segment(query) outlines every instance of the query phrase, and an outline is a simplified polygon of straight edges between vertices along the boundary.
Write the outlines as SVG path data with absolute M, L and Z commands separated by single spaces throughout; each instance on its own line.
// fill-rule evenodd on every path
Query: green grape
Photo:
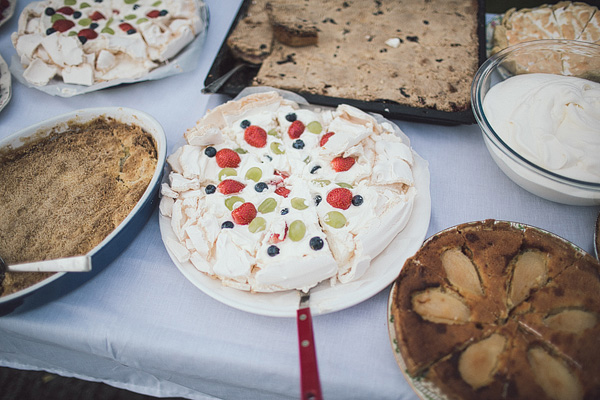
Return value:
M 286 150 L 282 150 L 281 147 L 281 143 L 276 142 L 272 142 L 270 146 L 271 151 L 275 154 L 284 154 Z
M 320 186 L 320 187 L 324 187 L 330 184 L 332 182 L 328 180 L 313 180 L 312 183 L 313 183 Z
M 353 186 L 347 183 L 339 182 L 340 183 L 336 183 L 339 187 L 351 189 L 353 188 Z
M 241 148 L 238 148 L 234 149 L 235 152 L 239 154 L 244 154 L 248 153 L 248 151 Z
M 80 25 L 83 26 L 87 26 L 91 25 L 92 21 L 90 18 L 83 18 L 78 21 L 79 26 Z
M 139 18 L 136 22 L 138 25 L 144 23 L 144 22 L 148 22 L 148 19 L 146 18 Z
M 125 0 L 123 1 L 127 4 L 133 4 L 137 2 L 137 0 Z
M 244 203 L 244 199 L 241 197 L 237 196 L 234 196 L 227 198 L 224 202 L 226 206 L 229 210 L 233 210 L 235 206 L 235 204 L 240 203 L 238 202 Z
M 255 217 L 250 223 L 248 226 L 249 231 L 253 233 L 259 232 L 265 230 L 266 228 L 266 221 L 264 218 L 260 217 Z
M 256 167 L 251 167 L 246 173 L 245 178 L 257 182 L 261 179 L 262 175 L 262 171 L 260 168 Z
M 295 242 L 302 240 L 305 235 L 306 231 L 306 228 L 305 223 L 299 220 L 294 220 L 289 226 L 289 230 L 288 235 L 291 240 Z
M 219 172 L 218 177 L 219 181 L 222 181 L 224 177 L 233 176 L 237 176 L 237 172 L 235 169 L 231 168 L 224 168 Z
M 272 129 L 267 132 L 268 135 L 276 137 L 280 137 L 280 136 L 276 129 L 274 128 Z
M 82 9 L 91 7 L 92 6 L 88 3 L 84 2 L 80 4 L 79 8 Z
M 263 214 L 269 213 L 274 211 L 277 205 L 277 203 L 275 199 L 269 197 L 269 198 L 265 199 L 259 206 L 257 211 Z
M 310 132 L 314 134 L 320 134 L 322 131 L 322 125 L 317 121 L 311 121 L 306 127 L 306 129 Z
M 51 22 L 53 23 L 57 21 L 58 20 L 63 20 L 66 18 L 63 15 L 56 13 L 51 16 Z
M 343 214 L 337 211 L 332 211 L 328 213 L 324 219 L 324 222 L 328 225 L 334 228 L 338 229 L 344 227 L 346 223 L 346 219 Z
M 106 33 L 109 34 L 114 35 L 115 33 L 113 29 L 108 27 L 106 27 L 101 30 L 102 33 Z
M 128 15 L 127 15 L 123 18 L 126 20 L 132 20 L 138 17 L 134 14 L 130 14 Z
M 304 209 L 308 208 L 308 207 L 305 202 L 305 199 L 298 197 L 296 197 L 291 200 L 291 204 L 293 208 L 300 210 L 304 210 Z
M 76 4 L 76 0 L 65 0 L 64 3 L 65 5 L 70 6 L 74 5 Z

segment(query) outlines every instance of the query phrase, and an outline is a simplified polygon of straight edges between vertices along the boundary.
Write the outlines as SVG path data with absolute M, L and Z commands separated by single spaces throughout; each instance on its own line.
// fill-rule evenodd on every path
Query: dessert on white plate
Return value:
M 417 193 L 413 171 L 414 155 L 408 143 L 395 134 L 395 128 L 388 122 L 378 122 L 373 116 L 348 105 L 341 105 L 334 109 L 309 107 L 286 99 L 276 92 L 261 92 L 228 102 L 210 111 L 184 135 L 187 142 L 167 158 L 171 170 L 167 182 L 163 183 L 160 207 L 161 217 L 168 220 L 173 235 L 163 235 L 166 247 L 178 263 L 190 263 L 203 274 L 220 279 L 225 286 L 252 292 L 271 292 L 295 289 L 307 290 L 328 279 L 332 285 L 354 281 L 363 276 L 373 261 L 409 222 Z
M 105 0 L 99 1 L 48 0 L 29 3 L 19 17 L 18 31 L 10 36 L 24 69 L 23 78 L 34 86 L 46 86 L 54 77 L 68 84 L 90 86 L 97 83 L 121 79 L 136 79 L 144 76 L 175 56 L 205 30 L 206 26 L 202 11 L 203 3 L 199 0 Z

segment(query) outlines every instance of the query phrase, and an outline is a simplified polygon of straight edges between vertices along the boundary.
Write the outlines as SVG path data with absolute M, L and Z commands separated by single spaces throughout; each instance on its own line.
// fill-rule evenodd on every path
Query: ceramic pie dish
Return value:
M 33 125 L 9 136 L 0 141 L 0 150 L 17 149 L 30 139 L 42 137 L 55 128 L 62 133 L 60 129 L 71 124 L 83 124 L 102 116 L 113 119 L 128 125 L 136 125 L 152 137 L 156 151 L 156 165 L 149 183 L 141 196 L 131 210 L 112 232 L 108 235 L 88 253 L 92 260 L 92 272 L 68 273 L 64 272 L 56 273 L 28 287 L 0 298 L 0 315 L 5 315 L 26 304 L 43 304 L 79 286 L 90 279 L 112 262 L 127 246 L 146 223 L 158 201 L 158 189 L 160 184 L 166 156 L 166 139 L 161 125 L 151 116 L 141 111 L 120 107 L 104 107 L 83 109 L 55 117 Z

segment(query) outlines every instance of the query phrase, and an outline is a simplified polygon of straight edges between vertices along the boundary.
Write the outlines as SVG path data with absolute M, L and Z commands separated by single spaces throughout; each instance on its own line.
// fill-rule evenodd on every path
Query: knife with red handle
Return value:
M 309 306 L 309 301 L 310 297 L 309 293 L 300 292 L 301 297 L 299 309 L 297 311 L 297 322 L 299 345 L 300 371 L 301 389 L 302 400 L 322 400 L 321 388 L 318 369 L 311 314 Z

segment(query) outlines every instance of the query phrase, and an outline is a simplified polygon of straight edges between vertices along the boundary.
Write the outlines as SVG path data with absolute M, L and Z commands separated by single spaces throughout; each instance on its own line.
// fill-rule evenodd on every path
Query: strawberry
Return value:
M 59 8 L 55 11 L 57 12 L 68 16 L 73 15 L 74 11 L 74 9 L 70 7 L 66 6 L 64 7 Z
M 339 172 L 347 171 L 348 170 L 355 164 L 356 160 L 352 157 L 346 157 L 338 156 L 331 161 L 331 165 L 334 170 L 334 171 Z
M 245 129 L 244 134 L 244 138 L 246 142 L 250 145 L 254 147 L 261 148 L 265 146 L 267 142 L 267 134 L 265 130 L 258 126 L 250 125 Z
M 231 194 L 238 193 L 242 191 L 245 187 L 246 186 L 242 183 L 235 180 L 230 179 L 226 179 L 219 183 L 218 188 L 219 192 L 226 195 Z
M 257 211 L 254 205 L 250 202 L 246 202 L 241 205 L 231 212 L 233 221 L 237 224 L 242 225 L 247 225 L 257 216 Z
M 147 17 L 152 18 L 156 18 L 160 16 L 160 11 L 156 9 L 149 11 L 146 15 Z
M 290 126 L 288 129 L 288 134 L 291 139 L 296 139 L 300 137 L 304 131 L 305 130 L 305 126 L 301 121 L 297 120 L 295 120 Z
M 87 28 L 80 30 L 77 36 L 85 38 L 87 40 L 94 39 L 99 35 L 92 29 Z
M 352 203 L 352 199 L 353 197 L 352 193 L 349 189 L 343 188 L 335 188 L 328 193 L 326 200 L 332 207 L 341 209 L 345 210 L 349 208 Z
M 274 193 L 279 195 L 285 198 L 287 198 L 289 194 L 291 191 L 288 189 L 284 187 L 279 187 L 275 189 Z
M 225 148 L 218 151 L 216 154 L 215 158 L 218 166 L 222 168 L 237 168 L 241 161 L 239 154 L 234 151 L 230 149 Z
M 90 19 L 93 21 L 97 21 L 102 19 L 106 19 L 104 15 L 98 11 L 95 11 L 94 13 L 90 15 Z
M 320 140 L 320 145 L 321 147 L 325 145 L 329 139 L 329 138 L 335 134 L 334 132 L 327 132 Z
M 269 241 L 271 243 L 279 243 L 285 240 L 287 236 L 288 232 L 288 228 L 289 229 L 287 224 L 286 222 L 284 230 L 283 235 L 278 234 L 280 233 L 275 233 L 270 236 Z
M 284 179 L 285 179 L 289 177 L 289 174 L 285 172 L 277 170 L 274 170 L 274 175 L 283 177 L 281 178 Z
M 120 24 L 119 23 L 119 28 L 123 31 L 129 34 L 133 34 L 133 33 L 137 32 L 134 27 L 130 24 L 125 22 Z
M 52 28 L 56 31 L 60 32 L 64 32 L 70 29 L 75 25 L 73 21 L 64 19 L 60 19 L 58 20 L 57 20 L 53 23 Z

